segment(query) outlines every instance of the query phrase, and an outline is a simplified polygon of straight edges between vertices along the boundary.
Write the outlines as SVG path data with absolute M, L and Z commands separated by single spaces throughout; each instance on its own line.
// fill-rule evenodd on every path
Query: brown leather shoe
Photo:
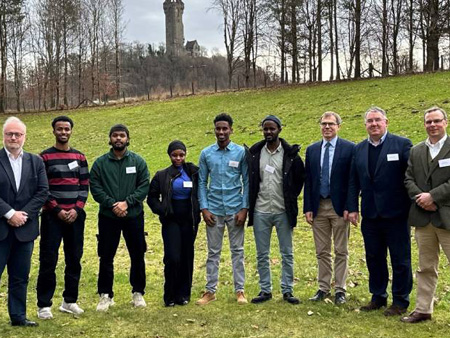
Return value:
M 405 323 L 418 323 L 424 321 L 431 320 L 432 317 L 431 314 L 425 314 L 414 311 L 410 314 L 411 315 L 401 318 L 401 321 Z
M 211 302 L 216 300 L 216 298 L 215 293 L 208 291 L 203 294 L 203 297 L 196 301 L 196 305 L 206 305 Z
M 360 311 L 367 312 L 377 310 L 387 305 L 379 302 L 375 302 L 371 301 L 366 305 L 361 307 L 360 310 Z
M 248 302 L 243 291 L 238 291 L 236 294 L 237 298 L 237 302 L 239 305 L 243 305 L 248 303 Z
M 389 308 L 384 311 L 384 315 L 387 316 L 398 316 L 403 314 L 406 313 L 407 309 L 396 304 L 392 304 Z

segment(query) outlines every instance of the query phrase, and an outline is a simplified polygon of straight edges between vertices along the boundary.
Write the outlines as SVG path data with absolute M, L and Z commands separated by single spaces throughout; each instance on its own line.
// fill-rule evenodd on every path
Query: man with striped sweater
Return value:
M 41 155 L 45 165 L 50 191 L 49 197 L 43 208 L 41 226 L 40 253 L 40 266 L 37 284 L 38 318 L 43 319 L 49 319 L 54 318 L 51 311 L 52 301 L 56 285 L 56 276 L 55 271 L 58 260 L 58 253 L 61 241 L 64 241 L 65 269 L 65 289 L 63 293 L 63 300 L 59 310 L 71 314 L 79 315 L 84 312 L 77 304 L 81 266 L 80 261 L 83 253 L 84 231 L 86 215 L 84 209 L 88 195 L 89 185 L 89 176 L 88 165 L 85 155 L 69 146 L 69 141 L 74 123 L 68 116 L 60 116 L 53 119 L 52 126 L 56 141 L 54 146 L 43 151 Z

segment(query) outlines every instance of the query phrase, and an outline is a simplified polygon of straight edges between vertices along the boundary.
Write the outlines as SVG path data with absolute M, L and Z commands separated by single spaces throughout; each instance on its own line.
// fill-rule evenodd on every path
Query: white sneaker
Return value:
M 62 312 L 68 313 L 76 315 L 80 315 L 85 312 L 84 311 L 84 310 L 79 307 L 77 303 L 66 303 L 64 300 L 59 308 L 59 310 Z
M 42 320 L 46 320 L 53 319 L 53 316 L 51 311 L 51 307 L 45 307 L 41 308 L 38 308 L 37 314 L 38 318 Z
M 98 311 L 106 312 L 109 308 L 111 306 L 115 304 L 113 299 L 109 297 L 109 294 L 101 294 L 100 297 L 100 299 L 96 309 Z
M 132 303 L 134 307 L 146 307 L 146 303 L 144 299 L 142 294 L 138 292 L 134 292 L 132 298 Z

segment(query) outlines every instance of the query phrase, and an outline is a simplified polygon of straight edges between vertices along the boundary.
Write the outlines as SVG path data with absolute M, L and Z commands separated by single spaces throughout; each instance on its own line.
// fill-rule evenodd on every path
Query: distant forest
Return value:
M 96 105 L 136 98 L 147 99 L 240 88 L 258 87 L 281 84 L 328 81 L 379 76 L 393 76 L 406 73 L 450 69 L 450 0 L 217 0 L 205 1 L 205 8 L 221 13 L 225 55 L 202 48 L 200 56 L 168 57 L 164 44 L 125 43 L 122 38 L 125 27 L 123 16 L 125 9 L 122 0 L 0 0 L 0 111 L 31 111 L 72 108 L 87 105 Z

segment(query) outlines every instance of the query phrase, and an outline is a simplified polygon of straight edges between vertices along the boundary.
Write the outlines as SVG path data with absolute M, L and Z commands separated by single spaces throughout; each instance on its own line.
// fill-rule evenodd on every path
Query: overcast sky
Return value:
M 123 0 L 125 10 L 124 19 L 126 26 L 124 37 L 127 42 L 138 41 L 142 43 L 153 43 L 158 44 L 165 41 L 165 17 L 163 9 L 163 4 L 164 0 Z M 224 50 L 223 37 L 220 26 L 222 20 L 218 13 L 212 10 L 207 10 L 210 6 L 210 0 L 184 0 L 185 8 L 183 17 L 185 40 L 197 40 L 200 45 L 207 48 L 209 52 L 215 47 L 222 51 Z

